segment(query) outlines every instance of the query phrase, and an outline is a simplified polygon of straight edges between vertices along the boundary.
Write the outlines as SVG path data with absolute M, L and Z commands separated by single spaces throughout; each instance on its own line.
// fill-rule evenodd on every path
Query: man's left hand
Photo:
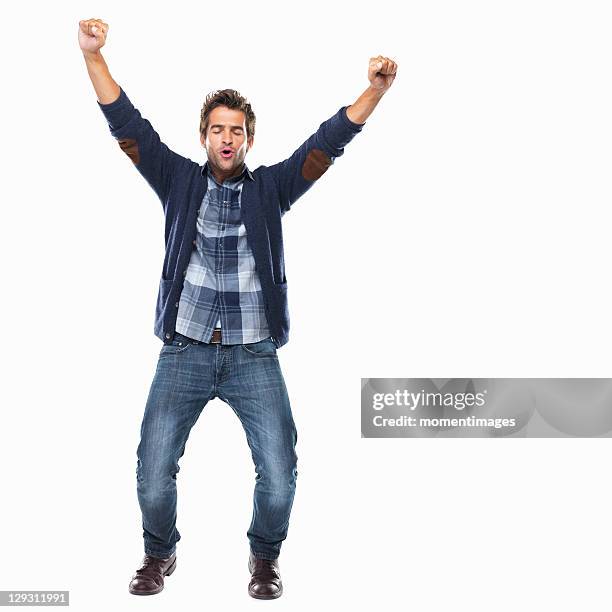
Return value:
M 368 74 L 368 78 L 372 87 L 377 90 L 384 92 L 390 88 L 395 78 L 397 70 L 397 64 L 389 58 L 379 55 L 380 56 L 370 58 Z

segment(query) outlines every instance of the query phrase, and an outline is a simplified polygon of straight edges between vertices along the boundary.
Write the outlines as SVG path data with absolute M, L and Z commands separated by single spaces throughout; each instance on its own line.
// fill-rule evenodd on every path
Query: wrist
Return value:
M 101 50 L 94 51 L 96 52 L 87 51 L 83 50 L 82 52 L 84 57 L 87 62 L 99 62 L 103 61 L 103 57 L 100 51 Z
M 384 95 L 388 88 L 384 88 L 380 89 L 375 87 L 371 84 L 370 84 L 367 90 L 368 95 L 372 97 L 375 97 L 380 98 Z

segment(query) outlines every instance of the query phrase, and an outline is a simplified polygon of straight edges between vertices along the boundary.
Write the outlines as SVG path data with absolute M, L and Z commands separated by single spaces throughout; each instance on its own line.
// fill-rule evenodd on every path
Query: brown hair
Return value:
M 208 127 L 208 121 L 211 111 L 218 106 L 225 106 L 232 110 L 239 110 L 244 112 L 247 132 L 247 138 L 254 136 L 256 118 L 250 104 L 238 91 L 231 89 L 225 89 L 209 93 L 206 97 L 206 99 L 201 111 L 200 124 L 200 133 L 205 134 Z

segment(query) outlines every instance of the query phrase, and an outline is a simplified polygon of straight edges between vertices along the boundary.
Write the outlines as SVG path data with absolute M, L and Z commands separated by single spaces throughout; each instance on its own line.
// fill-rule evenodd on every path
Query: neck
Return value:
M 232 172 L 227 171 L 225 172 L 219 168 L 214 166 L 209 162 L 209 166 L 214 177 L 220 184 L 225 180 L 238 176 L 242 173 L 245 167 L 245 161 L 237 168 Z

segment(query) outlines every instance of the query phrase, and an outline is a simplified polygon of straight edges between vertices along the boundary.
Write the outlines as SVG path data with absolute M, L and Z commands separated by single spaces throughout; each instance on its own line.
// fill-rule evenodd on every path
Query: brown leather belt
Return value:
M 221 343 L 221 328 L 215 328 L 213 331 L 212 339 L 211 339 L 210 343 Z

